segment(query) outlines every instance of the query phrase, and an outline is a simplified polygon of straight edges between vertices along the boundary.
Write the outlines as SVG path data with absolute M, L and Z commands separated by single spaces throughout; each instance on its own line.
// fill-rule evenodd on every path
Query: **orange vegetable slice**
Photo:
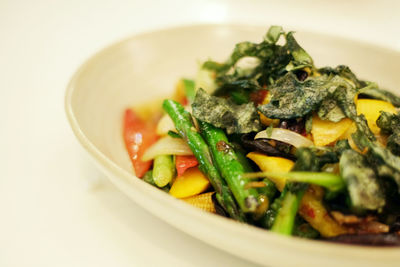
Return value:
M 208 189 L 210 183 L 207 177 L 196 167 L 187 170 L 180 176 L 176 178 L 170 189 L 169 193 L 173 196 L 177 198 L 184 198 L 196 195 L 201 193 Z

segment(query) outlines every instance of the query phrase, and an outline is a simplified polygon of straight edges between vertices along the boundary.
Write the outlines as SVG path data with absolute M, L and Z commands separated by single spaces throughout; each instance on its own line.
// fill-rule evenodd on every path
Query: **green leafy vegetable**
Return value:
M 317 113 L 319 117 L 323 120 L 328 120 L 334 122 L 338 122 L 344 118 L 346 117 L 341 109 L 338 104 L 336 99 L 328 97 L 323 100 L 319 109 Z
M 238 105 L 229 100 L 220 97 L 210 96 L 204 90 L 200 89 L 197 92 L 195 99 L 192 105 L 193 113 L 194 117 L 202 121 L 209 123 L 218 128 L 226 129 L 228 134 L 237 133 L 248 133 L 254 131 L 261 131 L 261 125 L 257 111 L 253 103 Z
M 283 33 L 283 30 L 281 26 L 271 26 L 268 31 L 265 37 L 265 40 L 273 44 L 274 44 L 278 41 L 280 37 Z
M 377 126 L 382 129 L 381 130 L 382 132 L 386 134 L 390 134 L 387 141 L 387 149 L 397 156 L 400 156 L 400 115 L 398 114 L 393 114 L 386 112 L 381 112 L 381 114 L 377 120 Z
M 383 208 L 385 204 L 385 199 L 382 188 L 380 186 L 374 171 L 364 157 L 360 154 L 353 150 L 347 150 L 343 152 L 340 161 L 340 169 L 341 175 L 346 183 L 352 204 L 355 209 L 366 210 L 364 209 L 373 210 L 379 210 Z
M 291 235 L 294 227 L 296 215 L 302 198 L 307 188 L 307 184 L 295 183 L 289 183 L 285 186 L 285 190 L 282 193 L 282 201 L 280 209 L 279 209 L 272 226 L 271 231 L 282 234 L 287 235 Z
M 240 162 L 233 148 L 230 144 L 223 130 L 215 127 L 203 121 L 199 121 L 199 126 L 202 135 L 208 144 L 212 155 L 213 161 L 219 172 L 222 176 L 229 186 L 240 208 L 245 212 L 255 212 L 259 204 L 258 193 L 255 188 L 245 188 L 244 185 L 248 182 L 246 179 L 242 179 L 242 175 L 244 172 L 244 167 Z
M 265 172 L 253 173 L 244 175 L 246 178 L 257 177 L 267 177 L 274 178 L 275 181 L 280 180 L 295 182 L 299 182 L 313 184 L 325 187 L 331 191 L 339 191 L 343 189 L 345 185 L 341 177 L 335 174 L 330 173 L 326 172 L 319 172 L 297 171 L 293 171 L 285 173 Z
M 322 74 L 332 75 L 336 75 L 341 77 L 352 83 L 352 86 L 358 89 L 365 87 L 367 84 L 366 82 L 358 79 L 348 66 L 342 65 L 340 65 L 334 68 L 328 67 L 320 68 L 318 71 Z
M 246 221 L 243 211 L 238 208 L 230 189 L 220 175 L 213 163 L 210 149 L 200 134 L 194 126 L 192 117 L 189 112 L 186 111 L 182 105 L 175 101 L 171 100 L 164 100 L 163 104 L 163 108 L 171 118 L 174 123 L 177 130 L 184 140 L 185 139 L 199 163 L 199 170 L 208 177 L 216 193 L 216 198 L 218 202 L 231 217 L 239 221 Z
M 361 90 L 361 96 L 365 96 L 389 102 L 393 104 L 394 106 L 399 107 L 400 107 L 400 97 L 399 97 L 392 93 L 383 89 L 381 89 L 376 86 L 372 87 L 371 87 L 364 89 L 366 90 Z
M 347 81 L 339 76 L 327 76 L 311 77 L 303 81 L 299 81 L 294 73 L 289 72 L 277 81 L 270 90 L 272 96 L 271 100 L 268 104 L 259 106 L 258 108 L 263 114 L 269 118 L 289 119 L 303 117 L 320 107 L 321 103 L 329 97 L 333 97 L 337 103 L 343 103 L 350 101 L 349 95 L 353 95 L 351 92 L 352 87 Z M 338 104 L 329 102 L 324 104 L 323 110 L 319 114 L 322 118 L 327 117 L 327 119 L 330 111 Z M 354 97 L 350 100 L 353 101 Z
M 267 85 L 274 84 L 276 80 L 289 71 L 293 71 L 299 69 L 307 67 L 314 68 L 312 59 L 309 55 L 297 42 L 294 37 L 293 32 L 285 33 L 280 26 L 271 26 L 261 43 L 256 43 L 246 42 L 238 43 L 229 58 L 225 63 L 219 63 L 209 60 L 203 64 L 202 68 L 209 70 L 214 71 L 216 75 L 216 81 L 219 88 L 217 91 L 220 95 L 222 90 L 229 97 L 231 92 L 226 91 L 226 86 L 235 84 L 240 81 L 250 81 L 258 86 L 253 87 L 253 89 Z M 250 58 L 257 62 L 253 67 L 244 71 L 240 66 L 239 61 L 245 58 Z M 284 45 L 276 44 L 282 35 L 287 41 Z M 241 90 L 241 87 L 236 87 L 228 86 L 232 91 Z
M 293 32 L 289 32 L 286 36 L 287 44 L 287 48 L 293 58 L 290 62 L 286 67 L 286 71 L 291 71 L 304 68 L 307 67 L 313 67 L 313 61 L 310 55 L 298 44 L 293 35 Z
M 298 80 L 295 74 L 289 72 L 277 81 L 270 90 L 272 96 L 271 101 L 267 104 L 259 106 L 258 108 L 266 117 L 270 118 L 289 119 L 303 117 L 316 108 L 327 95 L 328 91 L 320 89 L 327 83 L 326 77 L 321 77 L 305 80 L 307 81 L 302 82 Z

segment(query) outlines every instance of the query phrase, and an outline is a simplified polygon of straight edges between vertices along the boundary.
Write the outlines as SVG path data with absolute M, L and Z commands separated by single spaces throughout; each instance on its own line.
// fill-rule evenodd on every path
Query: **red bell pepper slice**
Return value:
M 152 164 L 152 160 L 146 161 L 142 161 L 141 158 L 144 153 L 158 138 L 156 131 L 156 126 L 154 123 L 143 121 L 132 109 L 128 109 L 125 111 L 124 118 L 123 135 L 126 147 L 130 158 L 134 167 L 136 176 L 140 178 L 149 170 Z
M 185 156 L 177 155 L 176 158 L 176 165 L 177 175 L 178 177 L 182 175 L 185 171 L 186 169 L 197 166 L 198 164 L 198 162 L 195 156 Z

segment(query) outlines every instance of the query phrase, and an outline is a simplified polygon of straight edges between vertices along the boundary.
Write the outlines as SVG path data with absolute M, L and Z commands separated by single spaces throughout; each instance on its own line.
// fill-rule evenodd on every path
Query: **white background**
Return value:
M 75 139 L 68 125 L 64 111 L 63 97 L 69 79 L 80 64 L 94 53 L 105 46 L 135 33 L 177 25 L 211 22 L 215 23 L 280 24 L 302 29 L 333 34 L 366 41 L 400 50 L 400 3 L 395 1 L 357 1 L 353 0 L 319 1 L 190 1 L 186 0 L 160 1 L 106 1 L 96 0 L 44 1 L 0 1 L 0 231 L 0 266 L 240 266 L 253 266 L 248 263 L 196 240 L 154 217 L 116 190 L 95 167 Z

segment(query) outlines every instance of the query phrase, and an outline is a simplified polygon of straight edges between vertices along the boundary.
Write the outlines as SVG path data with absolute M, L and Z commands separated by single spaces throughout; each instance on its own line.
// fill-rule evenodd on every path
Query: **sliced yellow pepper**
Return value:
M 294 164 L 294 162 L 288 159 L 279 157 L 275 157 L 267 156 L 261 153 L 257 152 L 251 152 L 246 156 L 255 162 L 263 172 L 275 172 L 280 173 L 278 172 L 284 173 L 289 172 L 292 168 Z M 285 185 L 285 179 L 276 179 L 278 180 L 271 179 L 272 183 L 273 181 L 278 189 L 278 190 L 282 191 Z
M 368 99 L 359 99 L 357 103 L 357 113 L 360 114 L 364 114 L 365 117 L 368 123 L 368 125 L 371 130 L 374 134 L 379 134 L 380 130 L 380 128 L 376 125 L 376 121 L 380 115 L 380 112 L 383 111 L 391 113 L 396 113 L 396 109 L 391 103 L 384 101 L 380 100 Z
M 337 122 L 333 122 L 326 120 L 320 119 L 318 115 L 314 115 L 312 119 L 312 127 L 311 131 L 313 138 L 315 146 L 325 146 L 334 142 L 340 138 L 347 130 L 351 126 L 352 122 L 349 118 L 345 118 Z
M 347 229 L 342 226 L 333 219 L 325 208 L 322 203 L 323 193 L 324 193 L 322 188 L 314 185 L 310 185 L 303 197 L 300 204 L 299 210 L 299 214 L 314 228 L 324 237 L 331 237 L 346 233 Z
M 169 193 L 173 196 L 177 198 L 184 198 L 196 195 L 201 193 L 208 189 L 210 183 L 208 179 L 204 175 L 196 166 L 187 170 L 180 176 L 176 178 L 171 187 Z
M 373 133 L 376 137 L 378 141 L 384 145 L 386 144 L 386 137 L 380 134 L 380 128 L 376 125 L 376 121 L 380 115 L 380 112 L 383 111 L 391 113 L 396 113 L 396 109 L 391 103 L 384 101 L 380 100 L 368 99 L 358 99 L 357 104 L 357 111 L 358 115 L 363 114 L 367 121 L 369 127 Z M 351 136 L 357 129 L 353 122 L 351 125 L 343 134 L 339 139 L 348 139 L 350 146 L 354 149 L 358 151 L 358 149 L 352 140 Z

